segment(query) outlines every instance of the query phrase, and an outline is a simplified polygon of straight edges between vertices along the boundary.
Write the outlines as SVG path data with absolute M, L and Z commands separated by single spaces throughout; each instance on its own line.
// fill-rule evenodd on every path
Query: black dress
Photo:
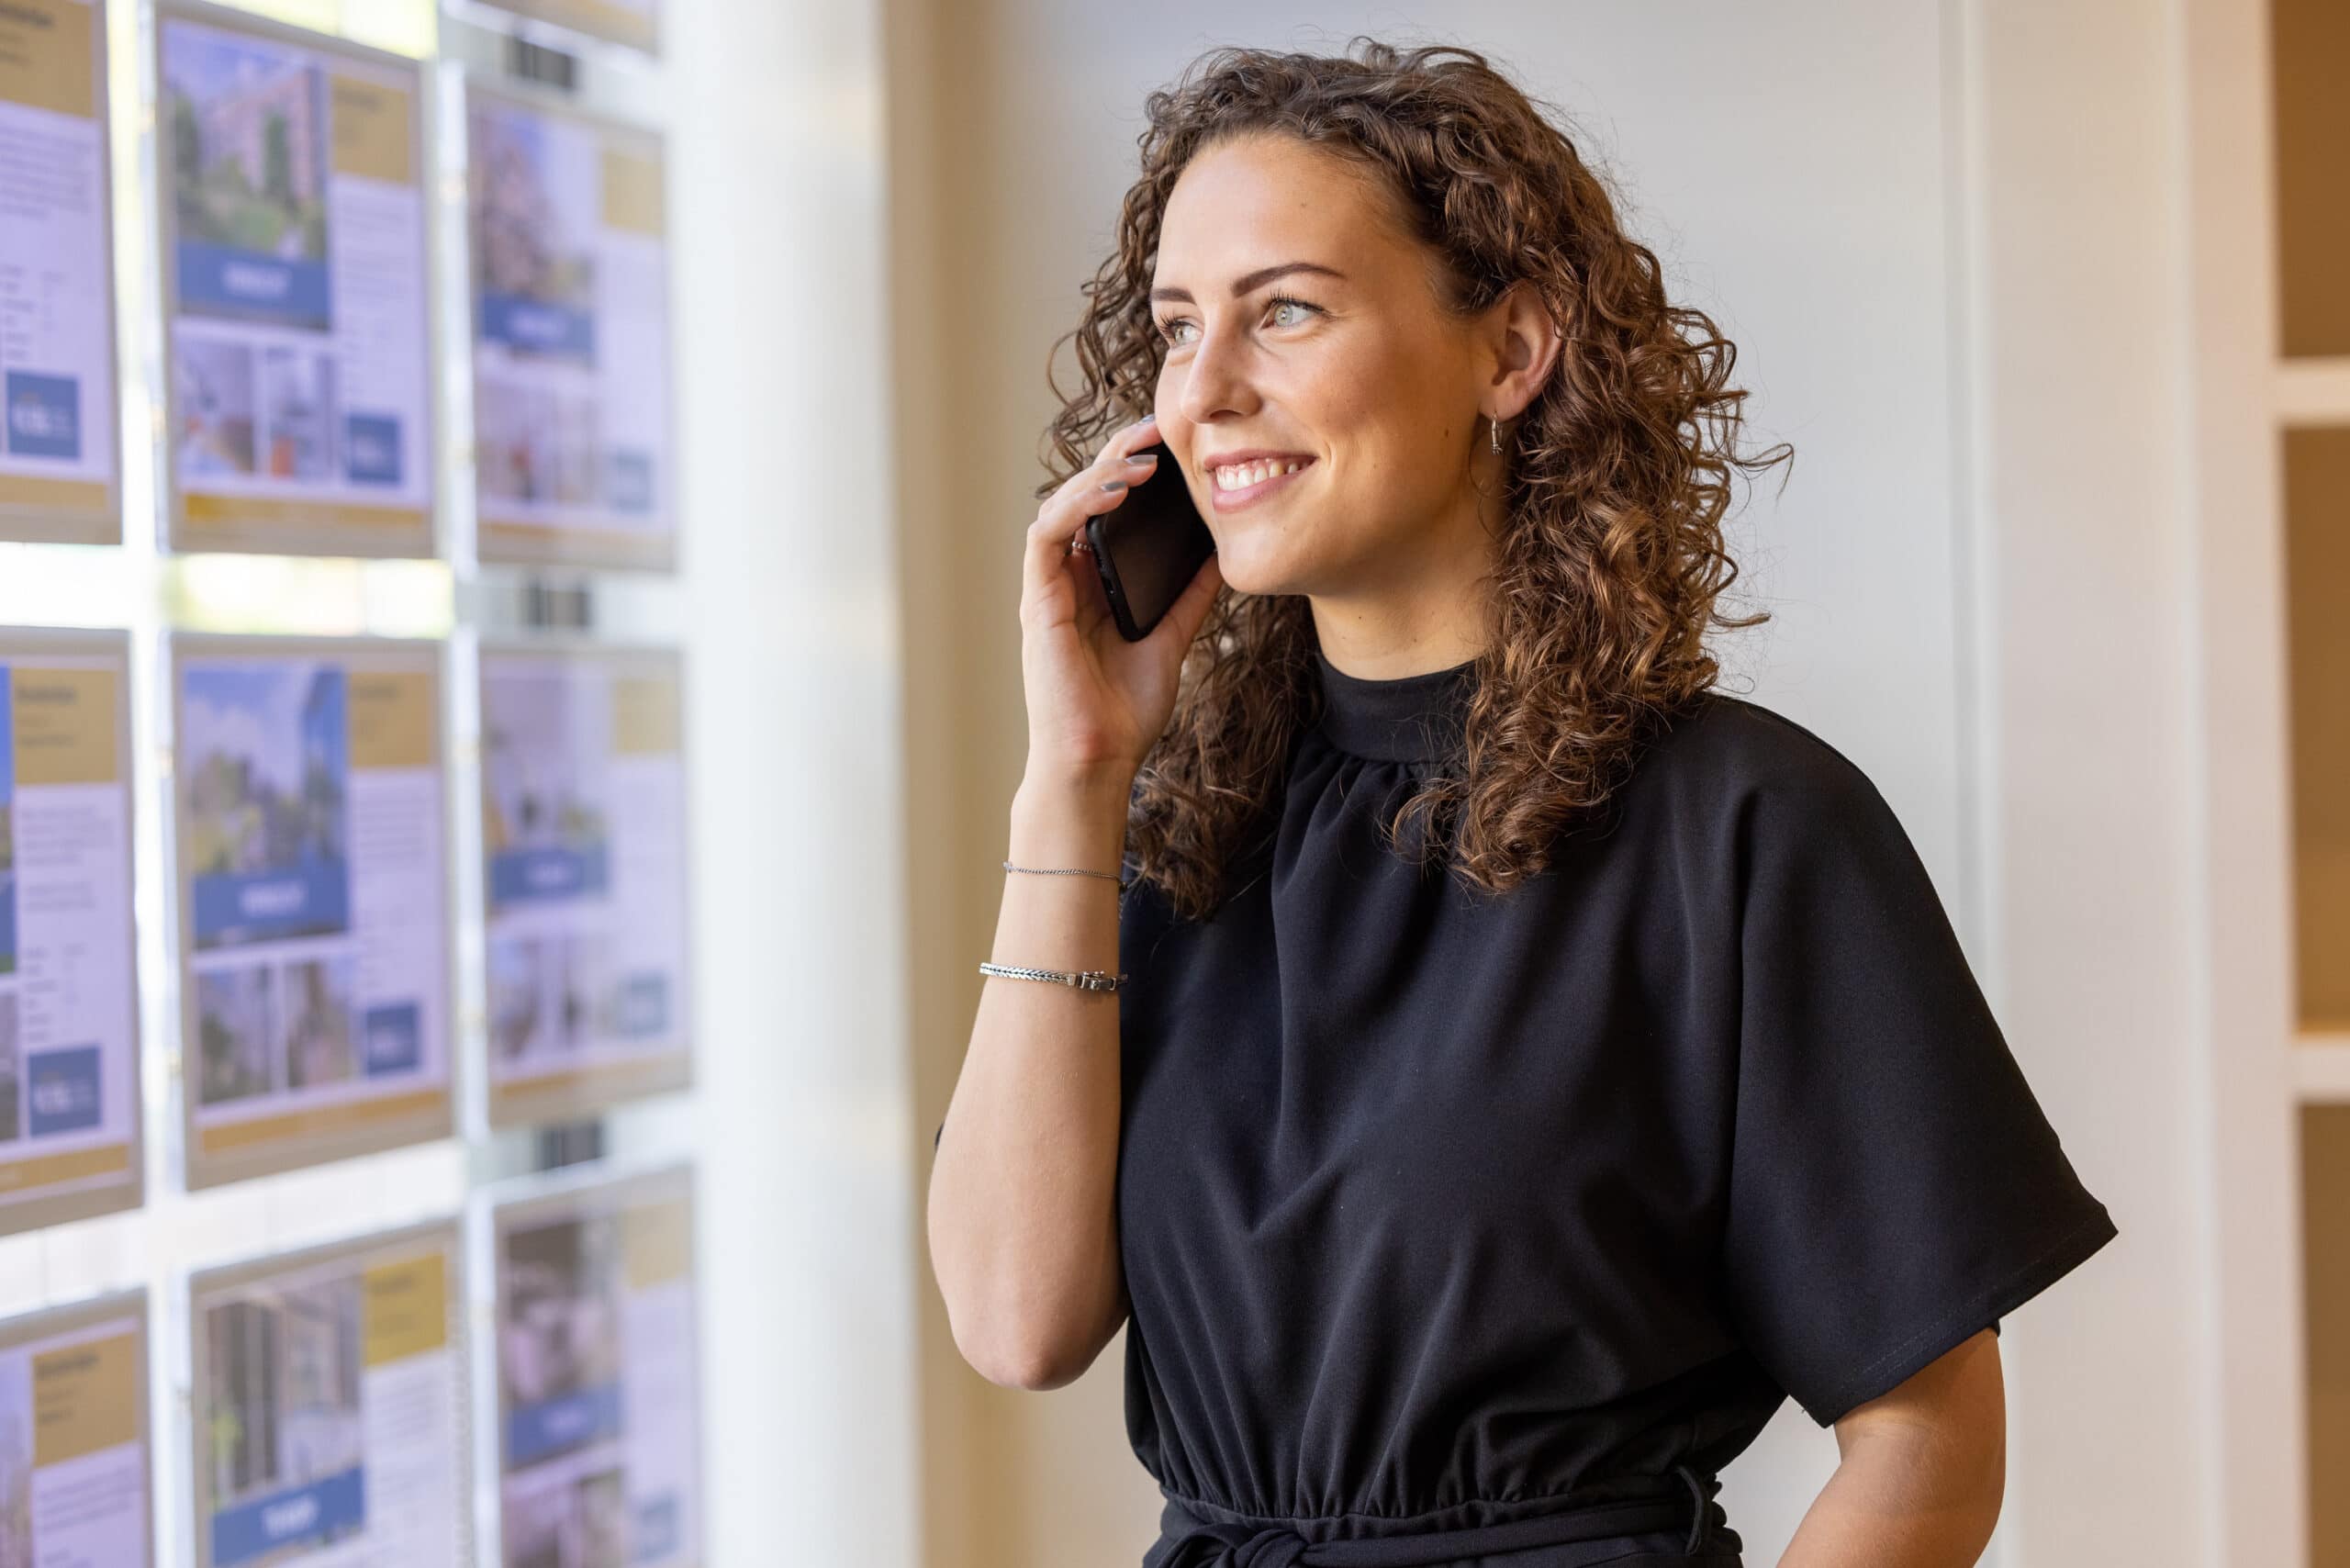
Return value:
M 1989 1013 L 1911 842 L 1868 778 L 1813 733 L 1755 703 L 1713 693 L 1646 747 L 1607 818 L 1568 834 L 1550 869 L 1498 901 L 1385 849 L 1378 827 L 1403 787 L 1454 753 L 1474 665 L 1389 681 L 1351 678 L 1317 658 L 1323 714 L 1295 743 L 1275 835 L 1234 875 L 1235 896 L 1206 923 L 1180 922 L 1147 884 L 1127 893 L 1121 913 L 1122 1140 L 1115 1200 L 1127 1290 L 1126 1419 L 1133 1448 L 1167 1498 L 1147 1568 L 1443 1564 L 1448 1568 L 1631 1568 L 1740 1561 L 1715 1479 L 1790 1395 L 1823 1428 L 2031 1299 L 2117 1236 L 2106 1208 L 2079 1182 Z

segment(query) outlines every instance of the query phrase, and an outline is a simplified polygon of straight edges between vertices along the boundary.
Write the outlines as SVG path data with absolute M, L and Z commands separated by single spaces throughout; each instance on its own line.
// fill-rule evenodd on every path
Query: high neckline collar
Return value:
M 1324 738 L 1341 751 L 1371 759 L 1398 762 L 1435 762 L 1453 756 L 1463 742 L 1467 706 L 1476 689 L 1475 657 L 1449 668 L 1388 679 L 1357 678 L 1336 668 L 1317 647 L 1312 654 L 1322 701 L 1318 727 Z

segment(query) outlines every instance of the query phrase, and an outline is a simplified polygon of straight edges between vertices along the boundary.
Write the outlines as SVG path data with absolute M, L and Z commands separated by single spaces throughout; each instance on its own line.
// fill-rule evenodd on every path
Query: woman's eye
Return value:
M 1292 322 L 1283 323 L 1276 319 L 1271 324 L 1278 326 L 1285 324 L 1303 324 L 1308 318 L 1326 314 L 1321 307 L 1295 297 L 1283 294 L 1275 294 L 1267 301 L 1268 319 L 1277 317 L 1281 310 L 1293 310 L 1300 313 Z

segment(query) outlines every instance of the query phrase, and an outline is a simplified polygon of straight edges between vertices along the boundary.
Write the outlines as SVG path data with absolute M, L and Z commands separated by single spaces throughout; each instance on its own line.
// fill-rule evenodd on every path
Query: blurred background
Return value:
M 121 633 L 139 1002 L 141 1206 L 19 1226 L 0 1242 L 0 1313 L 144 1293 L 156 1562 L 229 1561 L 204 1524 L 247 1477 L 205 1422 L 244 1353 L 202 1327 L 271 1258 L 430 1232 L 446 1250 L 462 1504 L 481 1562 L 520 1562 L 535 1445 L 579 1404 L 533 1403 L 552 1342 L 528 1302 L 575 1300 L 606 1246 L 637 1372 L 692 1395 L 668 1420 L 663 1508 L 630 1562 L 1094 1568 L 1136 1562 L 1157 1533 L 1158 1494 L 1125 1444 L 1122 1338 L 1073 1385 L 1043 1394 L 988 1384 L 955 1351 L 921 1239 L 930 1146 L 966 1045 L 1000 896 L 1007 812 L 1026 750 L 1016 610 L 1052 340 L 1073 323 L 1133 169 L 1144 95 L 1225 42 L 1341 51 L 1351 34 L 1474 47 L 1554 107 L 1672 283 L 1736 342 L 1752 442 L 1792 442 L 1793 473 L 1748 495 L 1731 528 L 1740 602 L 1775 618 L 1718 646 L 1740 689 L 1819 732 L 1876 780 L 1929 865 L 2020 1064 L 2120 1240 L 2003 1325 L 2010 1460 L 1994 1563 L 2350 1566 L 2350 9 L 2336 0 L 1793 0 L 1766 6 L 1608 0 L 1138 6 L 1039 0 L 275 0 L 227 11 L 112 0 L 99 21 L 119 441 L 95 532 L 0 521 L 0 626 Z M 437 650 L 451 1011 L 441 1114 L 389 1147 L 321 1147 L 208 1179 L 185 917 L 188 744 L 173 662 L 196 633 L 411 640 Z M 296 28 L 413 90 L 430 531 L 364 553 L 308 512 L 202 504 L 182 363 L 198 207 L 157 197 L 185 157 L 156 61 L 171 17 Z M 612 748 L 684 759 L 632 801 L 666 824 L 651 857 L 686 874 L 614 930 L 683 929 L 675 1048 L 595 1087 L 515 1100 L 500 1045 L 501 884 L 497 660 L 670 657 Z M 560 278 L 488 327 L 482 159 L 499 98 L 601 129 L 602 331 L 667 384 L 666 411 L 598 405 L 608 447 L 637 419 L 659 465 L 608 464 L 614 521 L 533 521 L 540 491 L 495 454 L 506 351 L 566 342 Z M 1835 1439 L 1792 1406 L 1728 1473 L 1722 1499 L 1755 1564 L 1773 1562 L 1836 1462 Z M 0 212 L 14 225 L 39 206 L 22 161 L 0 161 Z M 301 161 L 262 140 L 256 186 L 298 186 Z

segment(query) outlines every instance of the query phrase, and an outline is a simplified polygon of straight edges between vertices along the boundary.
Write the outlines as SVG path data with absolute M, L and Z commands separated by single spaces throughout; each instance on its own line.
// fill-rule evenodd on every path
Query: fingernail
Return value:
M 1122 480 L 1112 480 L 1103 483 L 1100 487 L 1105 492 L 1116 492 L 1125 490 L 1128 487 L 1126 482 Z
M 1138 422 L 1143 423 L 1150 423 L 1155 422 L 1156 419 L 1155 411 L 1142 417 Z
M 1158 459 L 1158 454 L 1155 452 L 1145 452 L 1126 455 L 1125 461 L 1130 464 L 1141 465 L 1155 464 Z

